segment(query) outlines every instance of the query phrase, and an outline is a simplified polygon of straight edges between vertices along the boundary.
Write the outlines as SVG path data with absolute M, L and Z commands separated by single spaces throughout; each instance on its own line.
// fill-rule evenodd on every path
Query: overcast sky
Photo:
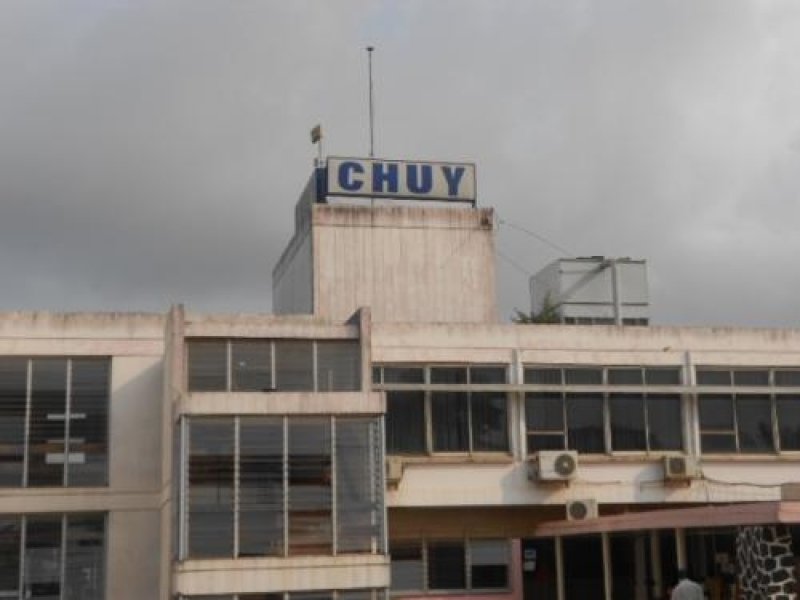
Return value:
M 322 122 L 329 154 L 367 155 L 366 45 L 375 44 L 376 154 L 387 157 L 475 161 L 480 205 L 495 207 L 501 219 L 540 234 L 576 255 L 628 256 L 648 259 L 654 323 L 799 326 L 800 305 L 800 1 L 521 0 L 251 1 L 238 0 L 76 1 L 0 0 L 0 309 L 165 311 L 173 301 L 201 311 L 270 311 L 271 269 L 291 234 L 294 204 L 316 155 L 307 135 L 312 125 Z M 503 317 L 528 306 L 527 277 L 558 256 L 555 249 L 503 224 L 497 232 L 499 305 Z

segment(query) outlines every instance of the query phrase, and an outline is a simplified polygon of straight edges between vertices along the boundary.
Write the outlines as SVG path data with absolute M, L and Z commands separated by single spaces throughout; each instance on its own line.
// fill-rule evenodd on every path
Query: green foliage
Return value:
M 515 314 L 511 317 L 511 321 L 516 324 L 549 324 L 560 323 L 561 319 L 558 313 L 558 304 L 553 302 L 549 293 L 545 297 L 542 308 L 538 313 L 527 313 L 515 308 L 514 310 Z

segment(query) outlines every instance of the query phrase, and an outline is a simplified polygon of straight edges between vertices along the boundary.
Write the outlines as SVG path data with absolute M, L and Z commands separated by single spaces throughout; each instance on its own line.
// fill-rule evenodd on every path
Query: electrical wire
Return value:
M 498 225 L 505 225 L 528 235 L 536 239 L 547 246 L 565 256 L 574 256 L 575 254 L 547 238 L 528 229 L 505 220 L 498 216 L 497 221 Z

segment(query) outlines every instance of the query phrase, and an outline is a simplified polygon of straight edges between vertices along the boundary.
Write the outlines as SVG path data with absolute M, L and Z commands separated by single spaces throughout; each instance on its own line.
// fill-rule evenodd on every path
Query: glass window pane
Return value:
M 659 367 L 649 367 L 645 369 L 645 383 L 648 385 L 681 385 L 681 372 L 680 368 L 668 367 L 663 368 Z
M 564 424 L 564 409 L 562 395 L 558 393 L 528 393 L 525 402 L 526 425 L 528 432 L 528 452 L 532 453 L 541 450 L 552 450 L 565 449 Z
M 317 362 L 318 368 L 317 381 L 318 391 L 356 391 L 361 389 L 361 348 L 357 340 L 325 340 L 317 342 Z
M 276 375 L 275 388 L 280 391 L 314 391 L 313 354 L 313 342 L 308 340 L 279 340 L 275 342 L 276 364 Z
M 768 370 L 744 370 L 740 369 L 733 371 L 733 375 L 734 385 L 741 386 L 765 386 L 769 385 L 769 374 Z
M 28 486 L 63 486 L 66 392 L 67 361 L 63 359 L 40 359 L 32 362 L 33 374 L 31 396 L 31 409 L 29 443 L 29 463 Z
M 62 520 L 61 516 L 27 516 L 24 567 L 24 595 L 25 599 L 52 600 L 60 600 L 61 590 L 61 550 Z
M 474 384 L 492 384 L 497 383 L 499 384 L 506 383 L 507 379 L 507 369 L 504 367 L 470 367 L 470 382 Z
M 425 421 L 424 392 L 408 391 L 410 392 L 387 392 L 386 434 L 387 454 L 420 454 L 425 453 Z
M 69 453 L 68 476 L 68 486 L 100 486 L 107 484 L 108 426 L 108 411 L 110 387 L 110 359 L 72 359 L 72 367 Z
M 563 399 L 561 393 L 546 393 L 532 393 L 526 394 L 526 421 L 527 429 L 531 431 L 549 431 L 560 432 L 564 430 L 564 416 Z
M 465 557 L 464 545 L 463 541 L 430 541 L 428 545 L 428 588 L 432 590 L 460 590 L 466 588 Z
M 583 453 L 601 453 L 605 451 L 603 418 L 603 396 L 598 394 L 566 394 L 566 401 L 567 423 L 568 429 L 568 448 Z
M 726 434 L 713 434 L 703 433 L 701 436 L 701 451 L 704 453 L 736 453 L 736 441 L 734 433 Z
M 771 400 L 768 395 L 737 395 L 736 402 L 737 420 L 740 452 L 774 452 Z
M 389 550 L 391 561 L 391 590 L 422 590 L 424 586 L 423 576 L 422 543 L 416 540 L 402 541 L 391 541 Z
M 564 570 L 570 575 L 565 578 L 565 600 L 585 600 L 592 598 L 602 597 L 602 592 L 604 579 L 603 570 L 603 557 L 601 535 L 576 536 L 567 536 L 562 539 L 562 547 Z
M 19 586 L 19 572 L 20 566 L 19 562 L 21 537 L 21 521 L 19 517 L 9 516 L 1 516 L 0 521 L 0 597 L 7 597 L 16 598 Z
M 472 421 L 473 451 L 509 451 L 508 435 L 507 396 L 503 393 L 487 392 L 489 393 L 472 393 L 470 400 L 471 417 Z
M 330 554 L 332 550 L 332 502 L 331 441 L 330 420 L 321 418 L 289 418 L 289 454 L 288 459 L 289 481 L 289 553 L 293 555 L 313 555 Z
M 711 394 L 698 396 L 700 427 L 701 430 L 734 430 L 733 398 L 731 395 L 726 395 Z
M 395 383 L 399 384 L 414 383 L 424 383 L 424 369 L 420 367 L 391 367 L 385 366 L 383 369 L 383 380 L 384 384 L 390 384 Z
M 567 368 L 565 371 L 565 382 L 569 385 L 599 385 L 603 383 L 602 369 L 598 368 Z
M 556 555 L 555 540 L 551 538 L 541 538 L 539 539 L 527 539 L 521 540 L 523 562 L 522 563 L 522 584 L 525 591 L 524 597 L 530 600 L 558 600 Z
M 22 478 L 24 454 L 27 384 L 27 360 L 15 358 L 0 358 L 0 487 L 17 487 L 22 485 Z
M 284 546 L 283 418 L 240 417 L 239 484 L 239 556 L 274 556 L 283 554 Z
M 233 553 L 234 499 L 234 418 L 209 419 L 193 417 L 190 421 L 190 437 L 188 497 L 189 557 L 231 557 Z
M 227 391 L 227 340 L 192 340 L 187 343 L 188 391 Z
M 524 383 L 529 384 L 554 385 L 560 385 L 563 383 L 562 376 L 562 369 L 558 368 L 526 368 L 524 371 Z
M 647 451 L 645 428 L 644 397 L 637 394 L 613 394 L 609 397 L 612 444 L 612 449 L 616 451 Z
M 784 370 L 776 370 L 774 374 L 775 381 L 775 385 L 780 386 L 789 386 L 800 387 L 800 370 L 794 369 L 788 369 Z
M 370 418 L 337 418 L 336 423 L 337 526 L 337 552 L 342 553 L 367 553 L 378 550 L 380 542 L 382 513 L 381 506 L 381 489 L 377 484 L 381 467 L 378 428 L 378 421 Z
M 471 589 L 500 589 L 508 587 L 508 565 L 509 561 L 508 550 L 508 542 L 504 540 L 471 540 L 470 545 L 470 555 Z
M 647 413 L 649 432 L 649 447 L 651 451 L 661 451 L 672 450 L 679 451 L 683 449 L 682 436 L 681 397 L 677 395 L 660 395 L 652 394 L 647 396 Z
M 698 369 L 696 373 L 697 385 L 715 385 L 728 386 L 732 385 L 731 372 L 728 370 Z
M 272 375 L 271 342 L 267 340 L 233 340 L 231 344 L 232 368 L 232 381 L 231 386 L 233 391 L 252 392 L 268 392 L 273 390 Z
M 432 384 L 467 384 L 467 367 L 431 367 L 430 371 L 431 381 Z
M 103 600 L 105 596 L 105 521 L 104 515 L 68 515 L 64 577 L 64 600 Z
M 641 385 L 644 383 L 642 369 L 637 367 L 635 368 L 612 368 L 608 369 L 608 383 L 614 385 Z
M 460 392 L 439 392 L 431 394 L 431 404 L 433 439 L 433 451 L 438 452 L 465 452 L 469 450 L 468 429 L 468 419 L 469 413 L 468 394 Z
M 793 451 L 800 450 L 800 396 L 794 395 L 782 395 L 777 397 L 777 411 L 780 435 L 780 440 L 781 450 L 786 451 Z

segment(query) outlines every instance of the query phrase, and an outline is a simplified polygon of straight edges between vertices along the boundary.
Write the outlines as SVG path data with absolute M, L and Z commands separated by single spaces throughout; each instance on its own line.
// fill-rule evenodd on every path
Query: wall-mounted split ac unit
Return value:
M 696 460 L 693 456 L 681 455 L 668 455 L 663 458 L 664 480 L 668 482 L 686 482 L 699 476 L 699 472 L 698 465 Z
M 567 520 L 573 521 L 590 519 L 598 517 L 598 505 L 596 500 L 592 499 L 586 499 L 584 500 L 574 500 L 566 502 L 566 512 Z
M 529 470 L 528 475 L 530 480 L 537 481 L 559 481 L 566 482 L 577 477 L 578 459 L 578 453 L 574 451 L 564 450 L 559 451 L 540 451 L 529 463 Z

